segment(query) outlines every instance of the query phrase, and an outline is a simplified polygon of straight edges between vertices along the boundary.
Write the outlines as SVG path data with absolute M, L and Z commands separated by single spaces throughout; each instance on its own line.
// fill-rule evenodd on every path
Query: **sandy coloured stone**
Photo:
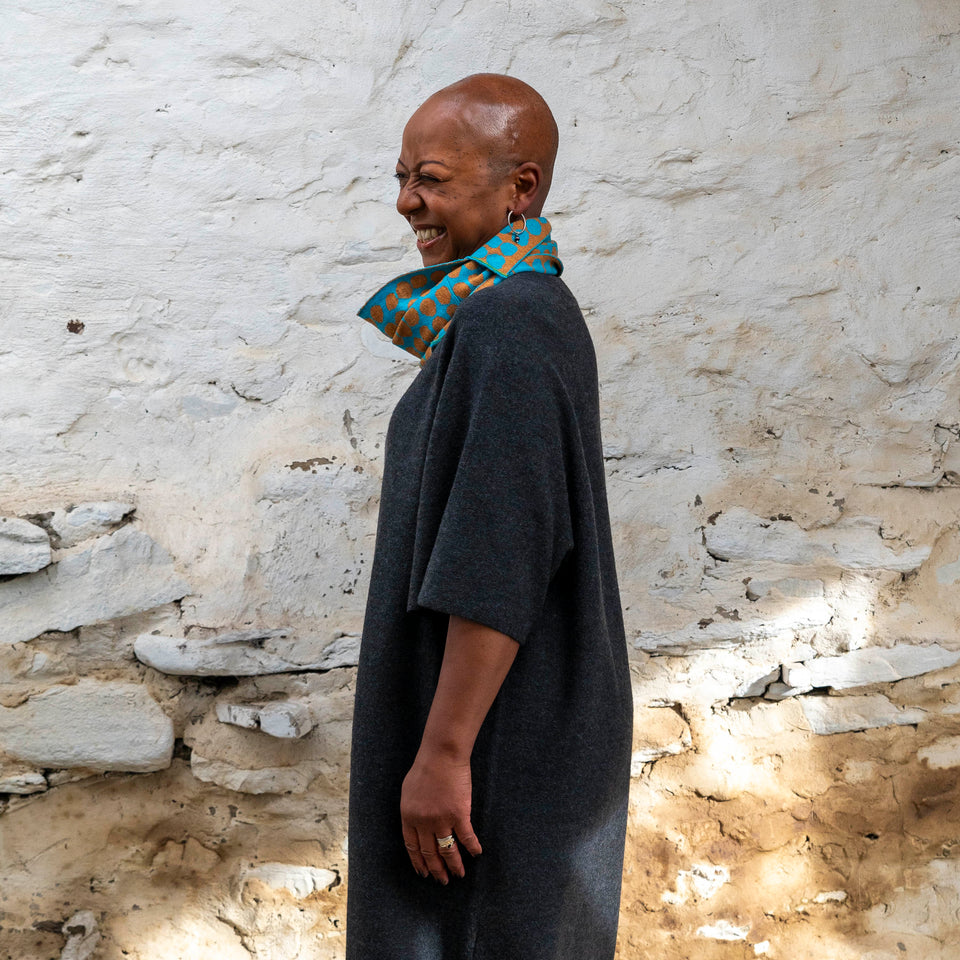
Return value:
M 691 747 L 691 734 L 686 722 L 676 711 L 668 707 L 638 707 L 634 710 L 634 748 L 631 759 L 631 776 L 638 776 L 641 772 L 644 764 L 665 756 L 678 755 Z
M 346 789 L 346 771 L 349 763 L 350 725 L 353 702 L 353 686 L 341 673 L 307 673 L 296 676 L 240 680 L 236 689 L 224 695 L 224 701 L 239 700 L 233 707 L 254 708 L 259 723 L 259 710 L 272 703 L 284 704 L 283 700 L 259 700 L 261 696 L 274 696 L 284 691 L 300 690 L 298 697 L 288 699 L 307 708 L 315 728 L 299 738 L 278 738 L 264 735 L 262 731 L 224 723 L 220 705 L 188 724 L 183 733 L 184 742 L 191 748 L 191 770 L 198 779 L 245 793 L 303 793 L 310 787 L 312 796 L 335 796 Z
M 257 880 L 274 889 L 285 889 L 296 899 L 303 899 L 318 891 L 330 889 L 340 881 L 339 873 L 330 869 L 273 862 L 267 862 L 246 869 L 241 872 L 241 883 L 251 880 Z
M 208 874 L 219 864 L 219 858 L 216 852 L 205 847 L 193 837 L 189 837 L 183 842 L 169 840 L 164 843 L 151 862 L 151 871 L 177 873 Z
M 204 758 L 195 751 L 191 757 L 191 770 L 196 778 L 202 781 L 214 783 L 237 792 L 253 794 L 304 794 L 319 773 L 322 763 L 301 763 L 295 766 L 248 769 L 236 766 L 228 761 Z

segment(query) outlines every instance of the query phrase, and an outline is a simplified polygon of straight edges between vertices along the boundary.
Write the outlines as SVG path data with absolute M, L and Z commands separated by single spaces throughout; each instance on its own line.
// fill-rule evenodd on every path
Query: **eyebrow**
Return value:
M 428 160 L 421 161 L 420 165 L 421 167 L 425 165 L 434 164 L 443 166 L 449 168 L 449 165 L 440 160 L 432 160 L 428 159 Z M 398 159 L 397 162 L 397 166 L 404 167 L 402 168 L 407 169 L 406 165 L 402 161 Z

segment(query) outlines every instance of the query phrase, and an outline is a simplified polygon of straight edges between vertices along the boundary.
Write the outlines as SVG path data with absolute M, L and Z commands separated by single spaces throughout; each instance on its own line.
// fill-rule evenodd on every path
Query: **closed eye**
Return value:
M 442 182 L 438 178 L 421 173 L 416 177 L 420 182 L 433 184 Z M 400 184 L 405 183 L 410 178 L 410 174 L 401 171 L 396 171 L 393 176 Z

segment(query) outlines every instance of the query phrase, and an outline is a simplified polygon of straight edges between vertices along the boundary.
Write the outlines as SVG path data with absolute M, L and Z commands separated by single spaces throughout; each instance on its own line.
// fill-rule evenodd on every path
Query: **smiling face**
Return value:
M 467 257 L 505 226 L 509 210 L 528 206 L 519 195 L 512 163 L 495 153 L 495 140 L 480 135 L 464 107 L 441 97 L 433 97 L 414 113 L 404 130 L 401 151 L 396 167 L 399 190 L 397 208 L 417 234 L 417 246 L 425 267 Z

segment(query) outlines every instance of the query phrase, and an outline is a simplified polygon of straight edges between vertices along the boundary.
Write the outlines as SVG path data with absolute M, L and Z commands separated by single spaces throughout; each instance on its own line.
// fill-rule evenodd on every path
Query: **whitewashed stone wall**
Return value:
M 621 958 L 955 958 L 960 891 L 960 309 L 956 266 L 960 259 L 960 11 L 952 0 L 707 0 L 540 3 L 524 0 L 277 3 L 266 0 L 27 0 L 4 6 L 0 36 L 0 792 L 1 958 L 286 960 L 342 957 L 347 870 L 345 804 L 352 679 L 375 528 L 383 435 L 392 405 L 417 370 L 352 316 L 371 289 L 417 261 L 410 234 L 393 210 L 392 166 L 405 116 L 432 90 L 473 70 L 509 71 L 541 88 L 557 114 L 563 142 L 550 213 L 567 270 L 595 336 L 601 368 L 609 485 L 637 694 L 635 778 L 622 910 Z

